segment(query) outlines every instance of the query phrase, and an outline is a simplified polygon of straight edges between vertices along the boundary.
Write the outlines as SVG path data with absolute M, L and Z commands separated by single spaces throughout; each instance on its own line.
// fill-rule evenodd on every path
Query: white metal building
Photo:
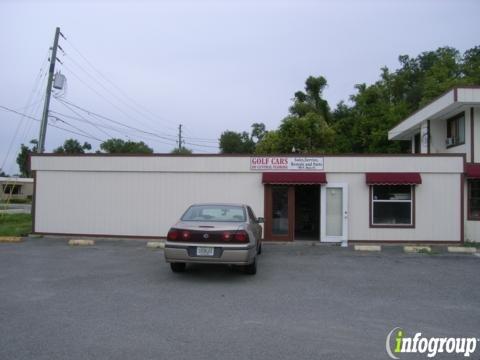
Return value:
M 480 239 L 480 165 L 473 162 L 480 157 L 480 123 L 480 88 L 459 88 L 452 90 L 403 121 L 388 134 L 392 140 L 412 140 L 412 155 L 367 155 L 351 156 L 313 155 L 306 157 L 295 155 L 260 156 L 196 155 L 107 155 L 95 154 L 72 156 L 48 154 L 32 156 L 31 165 L 35 175 L 34 232 L 48 234 L 142 237 L 164 237 L 170 227 L 193 202 L 235 202 L 250 204 L 257 216 L 265 217 L 264 236 L 265 240 L 317 240 L 322 242 L 355 241 L 412 242 L 459 242 Z

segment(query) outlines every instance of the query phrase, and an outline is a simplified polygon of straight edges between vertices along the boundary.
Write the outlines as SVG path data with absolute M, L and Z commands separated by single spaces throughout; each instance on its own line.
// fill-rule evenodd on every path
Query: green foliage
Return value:
M 237 153 L 249 154 L 253 153 L 255 148 L 255 144 L 253 140 L 247 132 L 240 133 L 227 130 L 222 133 L 219 140 L 219 146 L 222 153 L 226 153 L 230 154 Z
M 121 139 L 110 139 L 100 144 L 100 147 L 104 152 L 109 153 L 113 153 L 124 154 L 128 153 L 135 154 L 144 154 L 153 153 L 153 149 L 151 148 L 143 142 L 125 141 Z
M 265 124 L 261 123 L 253 123 L 251 126 L 252 130 L 251 131 L 251 139 L 254 140 L 255 143 L 257 143 L 262 140 L 266 133 L 266 128 Z
M 409 143 L 388 140 L 388 131 L 413 112 L 455 86 L 480 84 L 480 46 L 466 51 L 463 56 L 455 49 L 448 47 L 440 48 L 434 51 L 423 52 L 415 58 L 411 58 L 407 55 L 399 56 L 400 68 L 393 72 L 386 68 L 382 69 L 380 79 L 372 85 L 360 84 L 355 86 L 357 93 L 350 98 L 353 105 L 349 106 L 342 102 L 338 104 L 332 115 L 332 126 L 336 133 L 334 152 L 375 153 L 388 153 L 409 152 Z
M 175 154 L 188 155 L 192 154 L 192 150 L 184 147 L 180 148 L 176 148 L 171 151 L 171 154 Z
M 59 147 L 53 150 L 54 153 L 63 154 L 81 154 L 85 153 L 86 150 L 91 150 L 91 147 L 92 148 L 90 144 L 86 142 L 82 145 L 75 139 L 67 139 L 62 146 Z
M 8 177 L 10 176 L 3 171 L 0 171 L 0 177 Z
M 32 216 L 29 214 L 0 214 L 0 236 L 24 236 L 29 234 L 32 230 Z
M 32 177 L 32 175 L 31 171 L 29 167 L 29 155 L 36 152 L 38 143 L 37 140 L 32 139 L 29 143 L 33 146 L 31 148 L 23 144 L 21 144 L 21 148 L 16 160 L 17 164 L 18 164 L 21 176 L 22 177 Z
M 292 152 L 303 153 L 326 153 L 330 152 L 334 144 L 335 132 L 328 123 L 328 119 L 330 119 L 330 112 L 328 104 L 322 97 L 323 91 L 327 84 L 326 78 L 320 77 L 314 77 L 310 76 L 305 83 L 305 92 L 297 91 L 293 99 L 294 103 L 289 109 L 290 113 L 282 122 L 278 130 L 272 132 L 268 132 L 258 144 L 255 149 L 255 153 L 259 154 L 278 153 L 288 153 Z

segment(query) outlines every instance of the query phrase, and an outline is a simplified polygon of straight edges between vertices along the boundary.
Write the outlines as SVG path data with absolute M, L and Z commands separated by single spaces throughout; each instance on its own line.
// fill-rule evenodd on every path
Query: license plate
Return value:
M 196 254 L 198 256 L 213 256 L 214 254 L 214 248 L 212 247 L 197 247 Z

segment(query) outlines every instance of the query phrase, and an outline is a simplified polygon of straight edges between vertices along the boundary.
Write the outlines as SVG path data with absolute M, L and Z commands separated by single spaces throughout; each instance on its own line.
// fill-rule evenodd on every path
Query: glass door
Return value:
M 348 189 L 347 184 L 341 183 L 330 183 L 321 187 L 321 242 L 342 242 L 347 241 L 348 237 Z
M 267 240 L 289 241 L 293 240 L 294 214 L 295 194 L 293 186 L 281 185 L 265 185 L 265 192 L 266 196 L 265 203 L 266 207 L 265 212 L 265 236 Z

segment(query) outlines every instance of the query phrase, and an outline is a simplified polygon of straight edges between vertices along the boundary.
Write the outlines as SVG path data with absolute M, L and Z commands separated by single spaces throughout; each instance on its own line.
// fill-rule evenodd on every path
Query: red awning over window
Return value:
M 421 177 L 419 173 L 366 173 L 366 183 L 369 185 L 414 185 L 422 183 Z
M 465 164 L 465 173 L 467 178 L 480 179 L 480 164 Z
M 290 173 L 282 172 L 269 172 L 262 174 L 262 183 L 267 184 L 323 184 L 327 183 L 326 177 L 326 173 L 310 172 L 295 172 Z

